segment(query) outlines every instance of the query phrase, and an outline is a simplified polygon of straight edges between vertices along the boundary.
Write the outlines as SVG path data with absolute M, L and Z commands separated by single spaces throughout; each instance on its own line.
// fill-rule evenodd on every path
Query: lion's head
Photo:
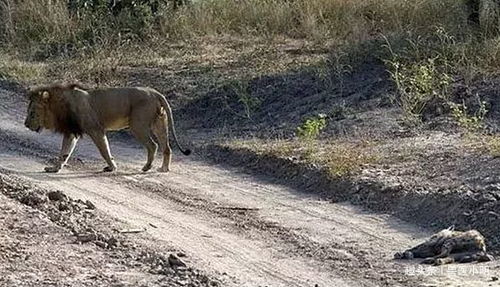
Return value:
M 43 129 L 48 129 L 65 134 L 71 134 L 80 135 L 82 132 L 77 122 L 74 114 L 70 111 L 68 103 L 63 96 L 64 91 L 73 90 L 76 88 L 85 89 L 78 83 L 64 84 L 57 83 L 51 85 L 32 88 L 28 91 L 28 96 L 29 102 L 25 126 L 33 131 L 39 132 Z

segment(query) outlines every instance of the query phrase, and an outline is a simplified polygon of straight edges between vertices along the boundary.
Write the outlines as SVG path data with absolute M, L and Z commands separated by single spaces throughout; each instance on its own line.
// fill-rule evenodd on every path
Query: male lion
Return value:
M 141 170 L 147 171 L 151 168 L 157 149 L 157 145 L 153 139 L 152 134 L 156 137 L 164 156 L 162 166 L 158 171 L 167 172 L 171 161 L 171 150 L 168 139 L 168 121 L 177 147 L 186 155 L 191 154 L 189 149 L 184 150 L 177 141 L 171 108 L 164 96 L 154 89 L 142 87 L 116 88 L 105 88 L 86 90 L 79 84 L 55 84 L 30 89 L 28 93 L 29 101 L 28 114 L 24 125 L 31 130 L 38 132 L 43 128 L 52 130 L 64 135 L 62 146 L 58 160 L 54 166 L 45 167 L 45 172 L 57 172 L 66 164 L 74 149 L 78 140 L 83 134 L 87 134 L 93 141 L 108 164 L 102 171 L 109 172 L 116 170 L 116 165 L 110 153 L 106 132 L 112 130 L 120 130 L 128 127 L 137 140 L 148 150 L 147 162 Z

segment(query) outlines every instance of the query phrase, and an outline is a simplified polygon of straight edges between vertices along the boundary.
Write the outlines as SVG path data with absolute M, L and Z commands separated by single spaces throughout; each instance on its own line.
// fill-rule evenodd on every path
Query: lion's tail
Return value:
M 164 96 L 162 94 L 158 93 L 158 97 L 160 102 L 162 106 L 165 110 L 168 115 L 168 121 L 170 124 L 170 128 L 172 132 L 174 140 L 177 146 L 181 152 L 185 155 L 190 155 L 192 150 L 188 149 L 183 149 L 181 145 L 180 145 L 176 135 L 175 127 L 173 118 L 173 114 L 170 106 L 168 102 Z

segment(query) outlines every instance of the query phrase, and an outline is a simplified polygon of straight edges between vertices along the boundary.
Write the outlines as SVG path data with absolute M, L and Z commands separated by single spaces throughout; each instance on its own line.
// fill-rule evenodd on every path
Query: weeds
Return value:
M 331 68 L 328 62 L 328 61 L 323 60 L 322 62 L 321 60 L 317 67 L 314 68 L 314 72 L 317 78 L 319 79 L 326 90 L 332 90 L 334 87 L 334 82 Z
M 331 175 L 335 177 L 339 177 L 348 176 L 353 174 L 359 171 L 364 165 L 373 163 L 377 161 L 377 157 L 375 155 L 368 152 L 364 150 L 363 146 L 347 146 L 340 145 L 336 146 L 331 146 L 327 149 L 325 153 L 321 155 L 323 163 L 326 167 Z
M 301 159 L 318 165 L 323 168 L 325 168 L 332 177 L 344 177 L 352 175 L 359 171 L 364 165 L 377 162 L 377 157 L 369 150 L 370 142 L 349 143 L 345 142 L 331 141 L 333 142 L 315 142 L 314 144 L 296 145 L 293 151 Z
M 21 82 L 25 83 L 31 81 L 41 79 L 46 71 L 47 65 L 40 63 L 27 62 L 0 55 L 0 79 L 4 79 Z
M 314 72 L 319 79 L 326 90 L 334 90 L 336 87 L 340 94 L 342 94 L 344 89 L 344 79 L 345 75 L 352 71 L 352 67 L 350 64 L 349 57 L 350 55 L 346 52 L 341 50 L 336 52 L 332 54 L 330 58 L 326 59 L 322 59 L 315 68 Z
M 500 157 L 500 137 L 498 136 L 491 136 L 487 138 L 486 145 L 487 150 L 490 155 L 494 157 Z
M 296 130 L 296 133 L 299 138 L 299 139 L 307 141 L 315 140 L 319 135 L 321 131 L 325 128 L 327 123 L 326 119 L 326 115 L 320 114 L 320 115 L 306 119 Z
M 377 163 L 379 159 L 378 155 L 372 150 L 373 143 L 368 141 L 351 142 L 341 141 L 317 141 L 305 143 L 303 141 L 289 140 L 267 141 L 257 140 L 249 140 L 245 141 L 235 141 L 228 143 L 231 147 L 248 148 L 253 151 L 260 154 L 270 155 L 281 158 L 287 158 L 301 162 L 304 162 L 316 165 L 321 168 L 325 169 L 329 175 L 335 178 L 351 176 L 360 171 L 364 165 Z
M 188 5 L 183 5 L 175 9 L 170 5 L 160 5 L 154 8 L 145 1 L 130 1 L 134 5 L 128 5 L 119 10 L 111 10 L 105 5 L 85 5 L 85 3 L 108 3 L 104 1 L 75 1 L 84 4 L 68 9 L 67 0 L 0 0 L 0 36 L 7 40 L 3 45 L 21 47 L 27 50 L 46 50 L 50 47 L 68 47 L 79 49 L 87 45 L 100 45 L 103 39 L 110 39 L 123 44 L 130 40 L 135 41 L 166 39 L 188 39 L 199 36 L 230 35 L 248 37 L 262 37 L 267 38 L 286 37 L 308 39 L 318 43 L 332 41 L 338 45 L 372 39 L 375 33 L 399 33 L 414 29 L 423 33 L 434 25 L 443 25 L 447 28 L 460 32 L 465 8 L 461 1 L 446 0 L 442 1 L 425 0 L 421 1 L 377 0 L 309 0 L 284 1 L 278 0 L 248 0 L 244 1 L 222 0 L 193 1 Z
M 423 112 L 427 105 L 434 101 L 447 102 L 450 96 L 449 89 L 451 78 L 448 74 L 441 72 L 436 64 L 436 59 L 427 59 L 420 62 L 405 64 L 397 60 L 387 61 L 389 65 L 391 77 L 395 84 L 399 95 L 396 100 L 403 112 L 404 119 L 409 123 L 419 123 Z
M 461 104 L 457 104 L 449 101 L 449 104 L 451 109 L 451 113 L 453 117 L 460 126 L 470 132 L 477 132 L 481 130 L 484 126 L 484 119 L 487 113 L 486 104 L 484 101 L 479 101 L 479 109 L 475 113 L 471 115 L 465 103 Z
M 328 118 L 335 121 L 342 120 L 347 118 L 354 113 L 354 110 L 348 106 L 347 106 L 345 102 L 342 103 L 338 104 L 337 104 L 333 106 L 329 115 L 328 114 Z
M 250 87 L 249 86 L 249 82 L 245 80 L 241 80 L 237 81 L 231 81 L 229 85 L 232 92 L 236 97 L 238 103 L 242 105 L 244 113 L 244 115 L 247 119 L 251 119 L 252 113 L 256 111 L 259 107 L 261 103 L 260 99 L 256 97 L 251 95 Z

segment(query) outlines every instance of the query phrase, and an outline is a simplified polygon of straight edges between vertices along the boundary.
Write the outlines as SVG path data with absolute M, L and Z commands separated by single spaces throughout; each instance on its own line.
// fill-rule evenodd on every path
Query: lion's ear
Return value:
M 50 95 L 48 91 L 44 91 L 40 94 L 42 95 L 42 99 L 46 100 L 50 98 Z

